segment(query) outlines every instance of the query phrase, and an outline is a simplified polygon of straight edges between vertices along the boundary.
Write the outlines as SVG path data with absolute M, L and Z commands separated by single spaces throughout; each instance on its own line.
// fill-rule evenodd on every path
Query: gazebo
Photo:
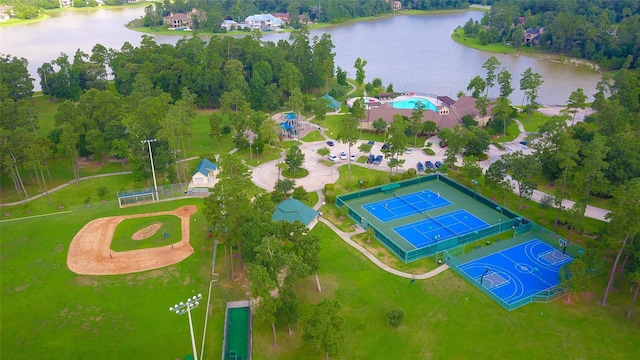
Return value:
M 311 228 L 310 224 L 316 220 L 319 213 L 298 200 L 292 198 L 288 198 L 277 205 L 276 210 L 272 217 L 272 220 L 277 221 L 287 221 L 293 223 L 298 221 L 310 228 Z

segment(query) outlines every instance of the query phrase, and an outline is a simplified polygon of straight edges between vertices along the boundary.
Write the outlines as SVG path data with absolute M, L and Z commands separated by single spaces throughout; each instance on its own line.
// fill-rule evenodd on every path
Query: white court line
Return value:
M 42 217 L 55 215 L 62 214 L 71 213 L 71 210 L 67 210 L 69 211 L 56 212 L 47 214 L 36 215 L 27 217 L 22 217 L 11 219 L 4 220 L 0 221 L 0 223 L 10 222 L 20 220 L 27 220 Z

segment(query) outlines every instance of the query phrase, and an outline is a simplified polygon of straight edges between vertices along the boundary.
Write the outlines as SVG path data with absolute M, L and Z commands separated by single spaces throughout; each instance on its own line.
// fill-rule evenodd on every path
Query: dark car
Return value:
M 368 164 L 374 163 L 373 162 L 375 158 L 375 155 L 371 154 L 368 157 L 367 161 L 365 162 Z
M 440 168 L 442 166 L 442 162 L 440 161 L 436 161 L 435 164 L 434 164 L 436 168 Z
M 425 163 L 427 168 L 429 169 L 433 169 L 435 168 L 433 162 L 429 161 L 425 161 L 427 162 Z
M 389 148 L 389 145 L 386 143 L 385 142 L 382 146 L 382 150 L 385 150 Z
M 375 143 L 375 142 L 371 140 L 366 143 L 369 145 L 374 145 Z
M 424 171 L 424 166 L 422 162 L 418 162 L 416 166 L 418 171 Z
M 334 142 L 332 141 L 328 141 L 326 142 L 328 146 L 334 146 Z
M 381 155 L 377 155 L 379 156 L 376 156 L 373 162 L 374 165 L 378 165 L 382 162 L 383 158 L 383 156 Z
M 522 145 L 527 145 L 527 141 L 523 141 L 525 140 L 518 142 Z

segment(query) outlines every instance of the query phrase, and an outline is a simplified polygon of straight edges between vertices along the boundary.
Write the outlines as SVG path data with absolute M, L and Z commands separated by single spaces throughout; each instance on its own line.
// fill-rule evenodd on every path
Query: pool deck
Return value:
M 437 106 L 443 105 L 435 96 L 435 94 L 424 95 L 416 93 L 412 95 L 410 92 L 406 94 L 400 95 L 396 97 L 391 100 L 382 100 L 369 96 L 364 97 L 366 99 L 377 99 L 377 102 L 381 104 L 392 102 L 405 100 L 413 98 L 419 98 L 424 99 Z M 353 97 L 346 100 L 346 104 L 350 107 L 352 107 L 354 102 L 359 99 L 363 97 Z M 365 105 L 370 102 L 365 101 Z

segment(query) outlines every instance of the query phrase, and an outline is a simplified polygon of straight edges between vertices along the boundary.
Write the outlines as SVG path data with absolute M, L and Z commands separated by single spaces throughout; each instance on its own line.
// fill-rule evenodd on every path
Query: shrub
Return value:
M 500 143 L 496 141 L 493 141 L 492 144 L 497 148 L 501 150 L 505 150 L 505 146 Z
M 407 176 L 407 178 L 412 178 L 416 176 L 417 172 L 418 171 L 414 168 L 409 168 L 405 173 Z
M 439 170 L 439 171 L 443 173 L 447 173 L 449 172 L 449 168 L 448 165 L 447 165 L 443 163 Z
M 404 317 L 404 311 L 397 309 L 393 310 L 391 310 L 387 313 L 387 317 L 390 325 L 395 328 L 397 328 L 403 323 Z
M 335 188 L 335 184 L 333 183 L 329 183 L 325 184 L 325 191 L 327 191 L 334 190 Z
M 335 203 L 336 195 L 332 191 L 330 192 L 326 192 L 325 195 L 325 199 L 326 203 Z
M 552 208 L 555 201 L 555 200 L 554 196 L 546 194 L 546 195 L 543 196 L 539 204 L 539 208 L 543 210 L 546 210 Z
M 428 148 L 430 148 L 433 144 L 433 143 L 429 141 L 430 142 L 427 142 L 425 146 Z
M 108 193 L 108 188 L 103 186 L 98 188 L 97 187 L 96 192 L 97 194 L 100 199 L 105 199 L 105 198 Z
M 435 153 L 432 149 L 428 148 L 423 148 L 423 152 L 428 155 L 435 155 Z

